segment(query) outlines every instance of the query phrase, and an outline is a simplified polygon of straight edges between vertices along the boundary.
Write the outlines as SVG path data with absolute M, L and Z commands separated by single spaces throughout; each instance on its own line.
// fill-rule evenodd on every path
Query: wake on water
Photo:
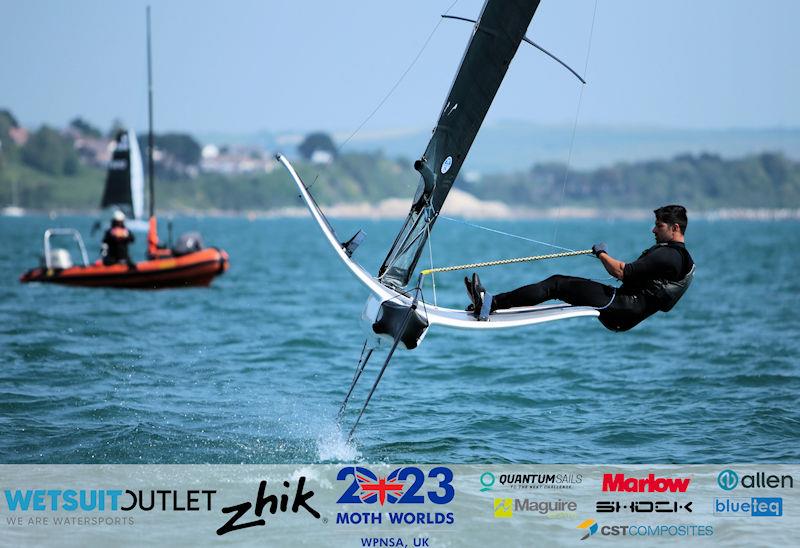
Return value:
M 339 422 L 334 420 L 332 423 L 326 423 L 317 438 L 317 451 L 319 462 L 354 462 L 362 459 L 362 455 L 353 441 L 347 441 L 346 435 L 343 431 Z

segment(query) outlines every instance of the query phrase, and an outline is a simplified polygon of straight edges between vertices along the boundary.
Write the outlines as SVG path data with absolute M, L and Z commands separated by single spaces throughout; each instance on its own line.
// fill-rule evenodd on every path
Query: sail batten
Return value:
M 422 156 L 415 164 L 415 168 L 420 174 L 421 180 L 410 211 L 401 230 L 380 269 L 378 275 L 382 282 L 390 287 L 401 288 L 407 285 L 417 264 L 430 231 L 462 166 L 512 60 L 539 5 L 539 0 L 487 0 L 478 19 L 431 138 Z

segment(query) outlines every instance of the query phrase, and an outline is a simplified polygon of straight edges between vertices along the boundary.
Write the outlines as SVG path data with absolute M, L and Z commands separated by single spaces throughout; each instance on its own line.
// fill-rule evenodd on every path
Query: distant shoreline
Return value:
M 616 209 L 587 208 L 567 206 L 561 208 L 509 208 L 505 212 L 488 207 L 481 211 L 442 211 L 444 215 L 470 220 L 517 221 L 562 219 L 569 220 L 585 219 L 618 220 L 643 220 L 652 218 L 652 210 L 642 208 Z M 725 220 L 764 221 L 800 221 L 800 209 L 780 208 L 720 208 L 709 210 L 697 211 L 689 210 L 691 217 L 697 220 L 717 221 Z M 236 211 L 220 210 L 173 210 L 159 212 L 159 218 L 182 217 L 245 218 L 250 220 L 265 219 L 283 219 L 308 217 L 310 212 L 304 207 L 291 207 L 268 210 Z M 404 219 L 408 211 L 408 202 L 404 200 L 402 210 L 387 206 L 364 204 L 336 204 L 322 208 L 328 218 L 344 220 L 391 220 Z M 49 216 L 54 220 L 62 216 L 77 216 L 98 217 L 98 210 L 60 210 L 25 210 L 22 216 Z M 0 213 L 4 217 L 21 217 L 18 215 L 5 215 Z

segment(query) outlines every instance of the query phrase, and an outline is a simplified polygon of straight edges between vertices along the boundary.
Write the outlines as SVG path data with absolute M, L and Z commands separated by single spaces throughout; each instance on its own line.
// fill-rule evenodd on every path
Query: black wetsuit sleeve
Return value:
M 624 283 L 636 283 L 661 278 L 676 281 L 681 278 L 681 272 L 683 264 L 683 259 L 680 251 L 666 246 L 662 246 L 644 254 L 635 261 L 625 265 L 622 279 Z
M 135 240 L 135 239 L 134 235 L 132 231 L 129 231 L 129 236 L 128 241 L 129 243 L 133 243 Z

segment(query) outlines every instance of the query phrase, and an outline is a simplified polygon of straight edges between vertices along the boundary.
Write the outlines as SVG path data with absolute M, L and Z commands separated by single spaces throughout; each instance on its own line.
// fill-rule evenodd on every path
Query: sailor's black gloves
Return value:
M 599 258 L 601 254 L 606 253 L 607 253 L 607 247 L 606 243 L 602 242 L 603 243 L 598 243 L 593 245 L 592 247 L 592 251 L 595 256 Z

